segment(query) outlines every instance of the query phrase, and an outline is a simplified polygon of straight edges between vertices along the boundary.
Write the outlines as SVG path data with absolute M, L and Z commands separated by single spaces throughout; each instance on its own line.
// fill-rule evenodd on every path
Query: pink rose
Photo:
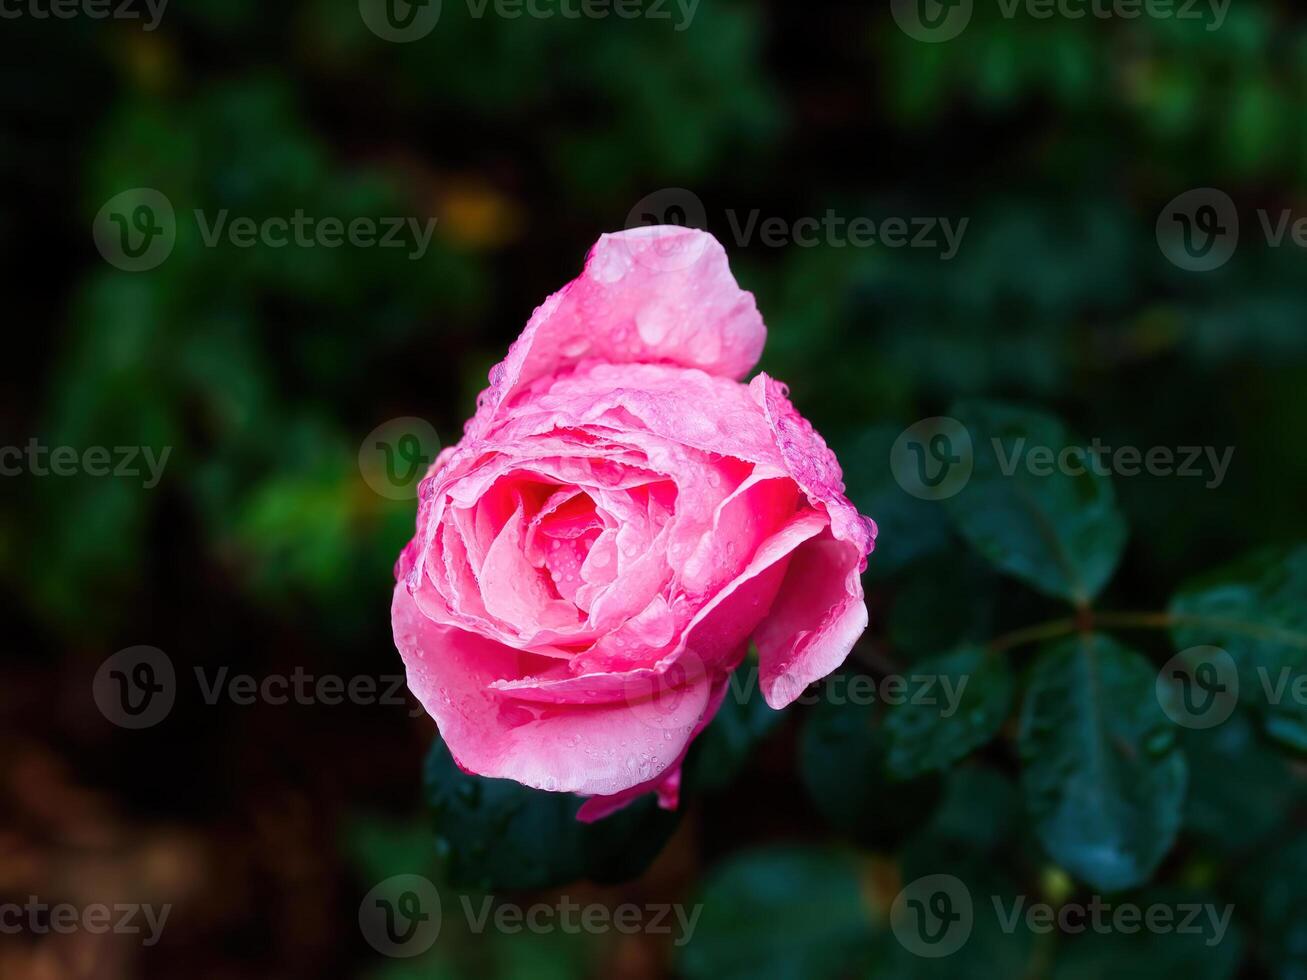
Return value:
M 860 579 L 877 530 L 844 496 L 841 467 L 822 439 L 790 404 L 785 387 L 763 373 L 741 384 L 760 356 L 766 332 L 752 295 L 737 287 L 721 245 L 707 233 L 679 228 L 642 228 L 600 238 L 579 278 L 541 304 L 490 379 L 461 442 L 441 453 L 421 486 L 416 534 L 398 560 L 391 621 L 411 689 L 435 721 L 456 762 L 470 773 L 511 779 L 535 788 L 589 795 L 579 816 L 592 821 L 653 790 L 665 807 L 676 807 L 681 763 L 690 743 L 712 718 L 751 639 L 758 647 L 760 687 L 770 707 L 781 708 L 841 663 L 868 622 Z

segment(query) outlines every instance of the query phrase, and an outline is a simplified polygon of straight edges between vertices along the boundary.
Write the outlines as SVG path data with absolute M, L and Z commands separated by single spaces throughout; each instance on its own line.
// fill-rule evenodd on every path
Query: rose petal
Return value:
M 738 573 L 754 555 L 761 543 L 794 514 L 797 491 L 791 478 L 759 468 L 716 508 L 711 529 L 701 535 L 699 542 L 681 569 L 681 584 L 691 594 L 710 593 Z
M 652 779 L 612 795 L 593 797 L 585 802 L 578 811 L 577 819 L 587 823 L 599 820 L 625 807 L 648 792 L 657 792 L 659 806 L 672 811 L 678 807 L 683 763 L 689 748 L 688 741 L 677 760 L 661 774 Z M 701 719 L 691 736 L 690 742 L 710 723 L 720 707 L 729 685 L 729 675 L 723 675 L 716 681 Z M 742 660 L 746 650 L 743 646 L 735 654 L 736 661 Z
M 480 775 L 512 779 L 534 788 L 594 795 L 611 795 L 659 776 L 680 757 L 708 705 L 712 684 L 703 675 L 653 711 L 634 710 L 625 702 L 587 706 L 573 704 L 560 708 L 525 704 L 489 689 L 500 678 L 524 676 L 526 666 L 547 661 L 474 634 L 438 625 L 423 616 L 401 582 L 393 593 L 392 618 L 395 641 L 406 664 L 409 687 L 438 725 L 443 738 L 460 767 Z
M 749 385 L 750 392 L 761 407 L 770 426 L 786 470 L 813 502 L 823 504 L 830 515 L 832 532 L 837 539 L 851 542 L 859 553 L 858 572 L 866 569 L 865 558 L 874 548 L 877 529 L 874 521 L 861 515 L 845 496 L 842 471 L 834 454 L 808 421 L 797 412 L 789 400 L 785 386 L 761 372 Z
M 853 547 L 828 533 L 804 543 L 791 555 L 786 575 L 767 616 L 753 635 L 760 657 L 760 685 L 768 705 L 779 710 L 794 701 L 808 685 L 832 672 L 842 663 L 869 622 L 859 578 L 849 570 L 856 569 L 862 558 Z
M 491 371 L 489 388 L 482 394 L 469 433 L 485 424 L 520 388 L 543 376 L 557 374 L 587 358 L 614 363 L 671 363 L 734 379 L 742 378 L 757 364 L 767 334 L 752 294 L 740 289 L 731 273 L 724 248 L 709 234 L 695 229 L 639 228 L 601 237 L 588 255 L 581 276 L 540 305 L 502 363 Z M 659 250 L 655 261 L 647 261 L 654 248 Z

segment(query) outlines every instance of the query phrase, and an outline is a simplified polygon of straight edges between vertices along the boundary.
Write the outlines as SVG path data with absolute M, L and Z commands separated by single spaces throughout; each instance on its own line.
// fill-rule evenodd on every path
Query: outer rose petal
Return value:
M 869 621 L 856 569 L 861 557 L 850 547 L 827 534 L 803 544 L 791 555 L 788 570 L 767 616 L 754 634 L 760 661 L 760 687 L 769 706 L 780 710 L 795 700 L 808 685 L 834 671 L 842 663 Z
M 674 810 L 678 807 L 681 779 L 681 766 L 679 762 L 658 777 L 610 796 L 597 796 L 588 798 L 577 811 L 576 818 L 584 823 L 592 823 L 623 809 L 647 793 L 656 792 L 659 806 L 664 809 Z
M 813 502 L 823 504 L 830 516 L 833 534 L 837 539 L 851 542 L 859 553 L 857 572 L 865 571 L 866 557 L 874 548 L 877 531 L 874 521 L 861 515 L 845 495 L 842 471 L 834 454 L 808 421 L 800 415 L 789 400 L 786 386 L 761 372 L 749 385 L 750 392 L 764 411 L 787 471 Z
M 690 746 L 688 741 L 677 761 L 663 773 L 653 779 L 610 796 L 598 796 L 586 801 L 578 811 L 577 818 L 584 822 L 593 822 L 620 810 L 648 792 L 656 792 L 659 806 L 665 809 L 675 810 L 678 806 L 683 762 Z M 714 683 L 707 706 L 699 723 L 690 737 L 690 743 L 708 725 L 720 707 L 729 685 L 729 674 L 722 674 Z M 747 649 L 741 647 L 733 657 L 737 662 L 743 659 Z
M 592 795 L 611 795 L 659 776 L 678 761 L 705 714 L 713 690 L 708 676 L 700 675 L 669 705 L 660 705 L 657 725 L 625 701 L 604 704 L 528 705 L 504 697 L 488 688 L 497 678 L 519 674 L 520 658 L 532 656 L 463 630 L 438 625 L 422 614 L 401 580 L 394 589 L 392 605 L 393 636 L 406 664 L 409 687 L 435 721 L 456 762 L 464 769 L 484 776 L 508 778 L 535 788 Z
M 780 709 L 795 700 L 807 685 L 831 672 L 841 664 L 868 623 L 860 577 L 876 539 L 876 523 L 860 515 L 844 495 L 844 485 L 838 460 L 808 422 L 792 407 L 784 386 L 762 373 L 748 387 L 763 408 L 788 472 L 814 505 L 823 506 L 830 518 L 830 534 L 804 544 L 795 552 L 771 610 L 754 635 L 760 657 L 760 686 L 769 706 Z
M 502 362 L 491 371 L 490 386 L 483 394 L 468 433 L 492 419 L 500 405 L 537 378 L 558 373 L 586 358 L 614 363 L 664 363 L 695 368 L 733 379 L 741 379 L 757 364 L 767 333 L 752 294 L 740 289 L 731 273 L 724 249 L 710 234 L 694 229 L 656 226 L 602 236 L 589 254 L 582 275 L 541 304 Z

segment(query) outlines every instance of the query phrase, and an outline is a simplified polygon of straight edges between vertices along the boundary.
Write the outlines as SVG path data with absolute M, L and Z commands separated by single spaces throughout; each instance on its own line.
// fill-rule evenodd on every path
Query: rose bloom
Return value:
M 412 691 L 435 721 L 456 762 L 467 772 L 588 796 L 579 818 L 596 820 L 651 790 L 674 809 L 684 754 L 721 705 L 730 673 L 756 644 L 761 691 L 771 708 L 781 708 L 841 664 L 868 622 L 860 580 L 877 528 L 845 499 L 840 466 L 822 439 L 789 403 L 786 387 L 764 374 L 740 382 L 756 364 L 767 334 L 752 295 L 737 286 L 720 243 L 697 230 L 662 226 L 603 236 L 590 252 L 581 277 L 544 301 L 491 377 L 460 443 L 442 452 L 420 486 L 416 533 L 397 561 L 391 623 Z

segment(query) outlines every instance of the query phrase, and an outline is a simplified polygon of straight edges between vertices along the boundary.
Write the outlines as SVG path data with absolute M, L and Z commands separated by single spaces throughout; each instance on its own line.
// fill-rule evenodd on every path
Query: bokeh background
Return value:
M 697 200 L 771 329 L 764 364 L 841 454 L 851 496 L 882 528 L 866 578 L 872 625 L 845 670 L 883 678 L 950 651 L 1069 614 L 1065 602 L 1003 568 L 1004 528 L 987 554 L 944 504 L 911 497 L 892 476 L 891 447 L 905 427 L 977 396 L 1034 408 L 1107 445 L 1236 447 L 1225 480 L 1118 476 L 1113 507 L 1130 531 L 1099 605 L 1150 614 L 1168 609 L 1184 583 L 1245 555 L 1306 538 L 1307 256 L 1290 240 L 1270 248 L 1256 213 L 1307 215 L 1307 18 L 1291 3 L 1233 0 L 1221 19 L 1003 16 L 995 0 L 978 0 L 962 33 L 938 43 L 910 38 L 886 3 L 699 2 L 691 18 L 510 18 L 448 0 L 433 31 L 409 44 L 379 38 L 351 0 L 172 0 L 153 31 L 137 20 L 8 16 L 0 24 L 0 248 L 6 285 L 3 445 L 172 447 L 162 480 L 13 475 L 0 479 L 4 649 L 0 688 L 0 901 L 171 903 L 161 942 L 92 933 L 0 935 L 0 976 L 32 978 L 856 976 L 860 977 L 1307 976 L 1303 722 L 1243 705 L 1219 728 L 1171 731 L 1147 753 L 1188 757 L 1187 781 L 1170 806 L 1150 799 L 1117 813 L 1145 870 L 1117 879 L 1060 846 L 1032 801 L 1022 703 L 1039 646 L 1002 650 L 1012 702 L 954 738 L 967 755 L 925 768 L 892 764 L 886 707 L 730 705 L 692 760 L 694 777 L 680 814 L 609 843 L 598 862 L 563 861 L 574 831 L 500 787 L 452 786 L 429 720 L 405 704 L 206 704 L 192 674 L 386 676 L 400 672 L 387 619 L 394 557 L 413 529 L 414 502 L 377 493 L 359 456 L 377 425 L 415 415 L 452 444 L 492 366 L 542 299 L 574 276 L 596 236 L 642 219 L 631 211 Z M 928 872 L 968 881 L 982 917 L 990 893 L 1050 902 L 1178 896 L 1235 907 L 1232 928 L 1216 946 L 1172 935 L 1005 933 L 981 926 L 954 957 L 920 959 L 895 940 L 889 912 L 900 887 Z M 703 903 L 694 939 L 682 949 L 664 935 L 471 934 L 451 908 L 486 885 L 508 902 Z M 430 250 L 205 246 L 191 213 L 437 219 Z M 835 215 L 968 220 L 959 250 L 765 240 L 733 231 L 750 217 L 794 219 Z M 359 928 L 359 902 L 380 880 L 417 873 L 440 884 L 447 914 L 439 942 L 411 961 L 381 957 Z M 143 643 L 165 651 L 180 677 L 176 703 L 162 722 L 138 732 L 112 725 L 92 700 L 93 679 L 110 654 Z M 160 190 L 176 208 L 176 247 L 159 266 L 126 273 L 101 257 L 91 227 L 105 203 L 134 187 Z M 1167 202 L 1196 187 L 1229 194 L 1242 223 L 1238 249 L 1219 269 L 1195 273 L 1167 258 L 1154 229 Z M 1252 610 L 1265 595 L 1286 658 L 1307 656 L 1302 555 L 1259 559 L 1262 589 L 1224 589 Z M 1154 670 L 1190 639 L 1160 629 L 1121 637 Z M 1066 768 L 1081 766 L 1099 742 L 1069 697 Z M 1111 739 L 1131 787 L 1157 774 Z M 1080 798 L 1081 811 L 1110 812 L 1120 801 Z

